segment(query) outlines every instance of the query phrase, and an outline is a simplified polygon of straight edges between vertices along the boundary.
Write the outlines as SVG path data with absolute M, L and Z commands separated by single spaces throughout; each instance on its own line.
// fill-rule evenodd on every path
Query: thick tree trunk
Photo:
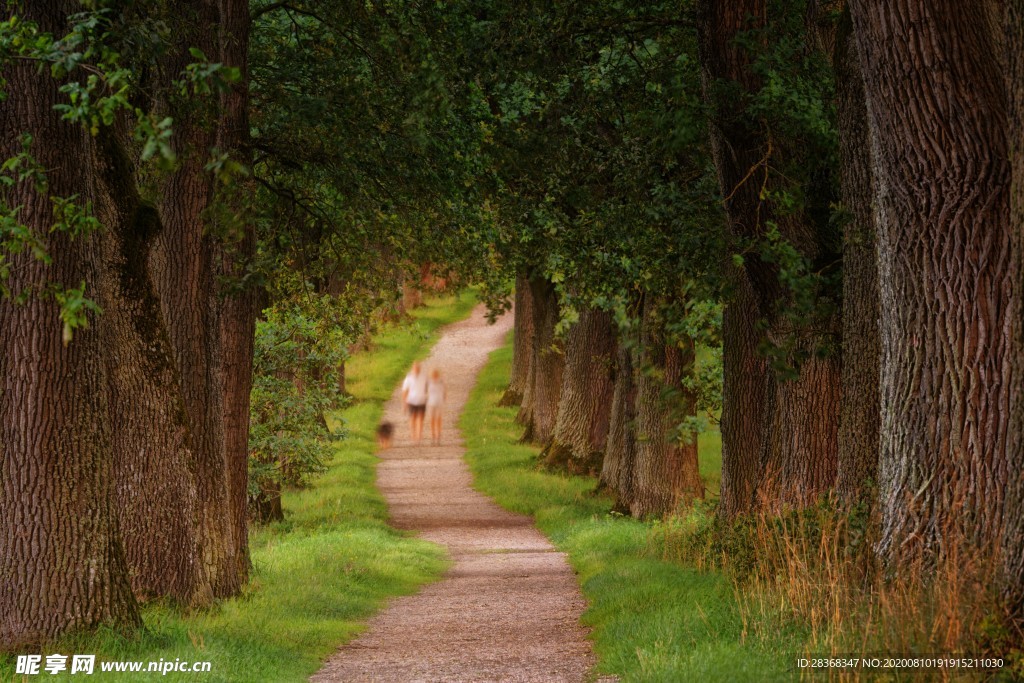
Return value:
M 757 351 L 760 336 L 755 324 L 757 318 L 756 303 L 745 273 L 740 269 L 734 269 L 735 293 L 725 308 L 723 316 L 723 402 L 720 426 L 722 437 L 722 465 L 719 513 L 725 519 L 750 512 L 753 508 L 760 469 L 760 458 L 765 449 L 763 444 L 766 402 L 769 395 L 770 378 L 766 360 Z
M 538 276 L 530 279 L 529 285 L 531 292 L 534 332 L 532 348 L 531 371 L 532 376 L 530 393 L 531 408 L 522 441 L 536 443 L 546 443 L 553 435 L 560 396 L 564 363 L 563 350 L 560 343 L 555 337 L 555 329 L 559 316 L 557 298 L 553 285 L 542 277 Z
M 509 385 L 499 404 L 503 406 L 525 406 L 524 401 L 531 378 L 530 365 L 532 358 L 533 316 L 529 283 L 525 275 L 519 275 L 516 280 L 514 313 L 513 358 Z
M 616 346 L 614 322 L 608 313 L 591 309 L 581 311 L 579 320 L 568 332 L 565 345 L 565 364 L 559 405 L 553 437 L 541 454 L 546 466 L 575 473 L 595 474 L 600 470 L 608 434 L 613 388 L 613 366 Z
M 846 502 L 853 503 L 864 494 L 867 483 L 877 479 L 880 416 L 879 393 L 879 366 L 880 360 L 878 275 L 875 220 L 873 207 L 872 160 L 864 87 L 851 19 L 847 10 L 841 19 L 834 59 L 840 136 L 842 199 L 850 217 L 844 233 L 843 268 L 843 362 L 838 454 L 838 492 Z
M 633 497 L 636 484 L 635 470 L 637 451 L 635 426 L 636 414 L 636 378 L 633 362 L 634 344 L 621 339 L 616 352 L 613 385 L 614 385 L 610 415 L 609 430 L 600 478 L 601 487 L 613 493 L 616 498 L 615 511 L 629 513 L 629 502 Z
M 49 73 L 33 64 L 18 64 L 5 68 L 7 97 L 0 103 L 0 153 L 6 159 L 20 151 L 20 135 L 32 134 L 32 153 L 48 174 L 48 194 L 38 192 L 29 181 L 4 189 L 4 204 L 21 208 L 18 218 L 46 243 L 54 261 L 47 266 L 26 253 L 10 256 L 11 273 L 6 284 L 14 293 L 32 287 L 32 296 L 22 305 L 0 299 L 0 651 L 30 648 L 72 630 L 97 626 L 136 627 L 141 622 L 132 592 L 118 526 L 106 369 L 102 359 L 103 341 L 94 316 L 90 316 L 91 327 L 77 329 L 70 344 L 63 343 L 59 306 L 43 293 L 48 282 L 67 288 L 87 284 L 87 295 L 96 296 L 101 235 L 75 236 L 49 230 L 55 222 L 49 195 L 91 200 L 90 136 L 80 127 L 64 122 L 53 106 L 64 100 Z M 39 23 L 41 30 L 63 36 L 66 16 L 77 9 L 74 3 L 55 1 L 28 4 L 22 17 Z
M 172 142 L 178 156 L 178 166 L 163 185 L 158 206 L 163 229 L 156 237 L 150 265 L 178 371 L 190 429 L 191 449 L 195 456 L 202 571 L 211 576 L 212 598 L 232 595 L 237 591 L 236 548 L 225 446 L 224 391 L 221 369 L 222 355 L 221 304 L 216 278 L 221 269 L 221 238 L 209 229 L 208 211 L 214 199 L 213 180 L 204 167 L 216 142 L 216 130 L 200 111 L 185 108 L 169 112 L 175 117 L 175 130 Z M 179 5 L 181 22 L 178 49 L 167 61 L 170 73 L 180 73 L 191 59 L 186 47 L 197 47 L 208 55 L 219 54 L 219 10 L 215 0 L 194 0 Z
M 744 32 L 767 25 L 765 0 L 725 3 L 703 0 L 700 4 L 699 36 L 706 96 L 713 107 L 711 144 L 732 233 L 743 240 L 763 240 L 770 221 L 778 228 L 782 238 L 812 262 L 828 262 L 830 237 L 827 227 L 813 223 L 809 213 L 776 207 L 763 190 L 786 190 L 781 175 L 770 169 L 782 163 L 793 150 L 782 149 L 785 141 L 767 138 L 765 131 L 744 108 L 744 98 L 736 96 L 736 86 L 749 93 L 757 92 L 761 85 L 748 48 L 737 37 Z M 763 427 L 760 485 L 764 490 L 754 494 L 754 501 L 771 505 L 806 504 L 836 483 L 840 366 L 838 357 L 818 358 L 818 349 L 830 346 L 831 337 L 838 332 L 838 319 L 819 321 L 820 329 L 791 326 L 782 309 L 791 295 L 779 276 L 779 264 L 750 253 L 743 263 L 757 307 L 758 319 L 764 323 L 766 334 L 764 339 L 780 349 L 794 343 L 800 353 L 787 360 L 795 365 L 800 354 L 812 358 L 796 367 L 795 379 L 769 378 Z M 726 365 L 744 362 L 725 358 Z M 727 407 L 726 411 L 736 416 L 737 408 Z
M 1008 459 L 1011 369 L 1013 364 L 1012 323 L 1019 306 L 1020 261 L 1012 246 L 1009 206 L 1010 176 L 1005 85 L 983 5 L 972 3 L 932 3 L 921 0 L 894 0 L 884 3 L 856 0 L 851 3 L 866 88 L 876 169 L 882 361 L 881 365 L 880 502 L 883 529 L 879 550 L 891 560 L 936 551 L 961 540 L 988 548 L 1002 533 L 1004 495 L 1022 463 Z
M 98 138 L 100 152 L 94 161 L 100 176 L 95 208 L 106 229 L 103 234 L 103 268 L 100 280 L 104 312 L 100 321 L 112 406 L 110 422 L 115 458 L 118 509 L 123 543 L 130 571 L 133 591 L 142 600 L 168 596 L 186 607 L 204 603 L 211 592 L 208 578 L 198 560 L 196 466 L 174 361 L 148 264 L 152 241 L 162 228 L 155 208 L 144 204 L 136 191 L 134 172 L 116 132 L 106 128 Z
M 1005 566 L 1004 591 L 1013 617 L 1024 620 L 1024 298 L 1018 294 L 1012 313 L 1013 317 L 1013 383 L 1011 389 L 1011 428 L 1014 432 L 1009 444 L 1008 483 L 1003 517 L 1005 526 L 1002 542 L 1002 549 Z M 1013 257 L 1018 264 L 1024 262 L 1024 0 L 1009 0 L 1006 18 L 1006 42 L 1008 58 L 1007 82 L 1009 105 L 1009 136 L 1013 183 L 1011 200 L 1013 248 Z
M 250 183 L 238 179 L 244 185 L 233 187 L 234 197 L 222 199 L 234 210 L 227 244 L 220 248 L 219 277 L 234 283 L 220 300 L 220 333 L 222 342 L 221 377 L 225 459 L 227 478 L 230 551 L 224 555 L 218 582 L 222 594 L 234 594 L 247 582 L 249 567 L 247 515 L 248 473 L 248 443 L 256 310 L 255 291 L 242 280 L 255 254 L 255 224 L 242 205 Z M 217 147 L 250 167 L 248 108 L 248 45 L 250 18 L 248 3 L 240 0 L 220 0 L 220 59 L 226 66 L 238 68 L 243 76 L 221 98 L 221 115 Z
M 698 470 L 696 433 L 691 433 L 688 442 L 681 443 L 671 438 L 671 434 L 684 418 L 694 414 L 697 400 L 691 391 L 684 391 L 681 383 L 684 373 L 692 373 L 695 362 L 695 354 L 692 342 L 682 351 L 676 344 L 667 344 L 663 326 L 652 299 L 649 295 L 645 300 L 641 330 L 640 357 L 636 380 L 636 436 L 635 485 L 629 503 L 630 513 L 637 518 L 662 517 L 704 496 L 704 488 Z
M 837 473 L 838 433 L 838 416 L 840 408 L 841 371 L 837 357 L 810 358 L 802 366 L 798 378 L 789 380 L 769 377 L 769 392 L 767 433 L 755 501 L 759 508 L 770 509 L 788 505 L 806 506 L 835 486 Z

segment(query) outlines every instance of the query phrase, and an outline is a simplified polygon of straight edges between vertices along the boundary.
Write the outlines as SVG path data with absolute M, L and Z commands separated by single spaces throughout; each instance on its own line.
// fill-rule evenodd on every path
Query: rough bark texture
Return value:
M 561 344 L 555 337 L 555 328 L 559 316 L 557 298 L 553 285 L 541 276 L 530 278 L 529 286 L 531 291 L 534 332 L 532 348 L 530 394 L 531 408 L 523 438 L 525 442 L 546 443 L 553 435 L 560 396 L 564 363 L 564 356 Z
M 843 255 L 843 355 L 838 457 L 838 492 L 845 501 L 852 502 L 862 497 L 866 483 L 877 479 L 880 413 L 878 380 L 880 358 L 878 277 L 875 221 L 873 209 L 872 160 L 864 87 L 851 20 L 847 10 L 841 18 L 834 61 L 836 77 L 837 111 L 839 122 L 841 161 L 840 177 L 843 203 L 849 213 L 849 221 L 845 227 Z
M 783 189 L 781 175 L 770 170 L 784 163 L 793 150 L 783 149 L 784 141 L 768 139 L 763 128 L 743 111 L 744 99 L 736 96 L 736 86 L 750 93 L 760 89 L 759 77 L 751 67 L 752 55 L 736 36 L 766 24 L 766 3 L 762 0 L 727 3 L 701 0 L 698 30 L 706 96 L 714 108 L 711 129 L 711 146 L 733 235 L 745 239 L 762 239 L 769 220 L 777 226 L 782 237 L 808 260 L 817 261 L 828 254 L 828 227 L 816 224 L 806 212 L 777 211 L 761 190 Z M 753 500 L 773 505 L 805 504 L 836 484 L 838 414 L 838 395 L 841 376 L 839 359 L 835 356 L 803 363 L 796 378 L 782 381 L 773 377 L 768 383 L 761 447 L 759 489 Z M 798 350 L 812 355 L 829 341 L 838 320 L 822 321 L 822 330 L 794 328 L 781 311 L 779 301 L 785 301 L 789 294 L 779 277 L 778 264 L 751 253 L 744 262 L 759 319 L 765 323 L 765 339 L 777 347 L 794 340 Z M 733 313 L 751 309 L 734 307 Z M 735 416 L 738 410 L 731 407 L 727 410 Z
M 839 362 L 836 358 L 812 358 L 803 363 L 798 379 L 784 380 L 769 376 L 768 422 L 755 501 L 759 508 L 771 509 L 787 505 L 806 506 L 835 485 L 837 472 L 838 433 L 841 387 Z
M 256 292 L 242 280 L 255 253 L 255 225 L 238 201 L 224 200 L 235 208 L 234 240 L 220 249 L 220 277 L 234 283 L 221 301 L 220 332 L 222 340 L 221 375 L 225 460 L 228 483 L 228 519 L 231 546 L 220 570 L 220 591 L 233 594 L 247 581 L 249 568 L 247 512 L 248 466 L 248 441 L 256 311 Z M 220 0 L 220 31 L 221 61 L 227 66 L 238 68 L 243 76 L 222 97 L 217 146 L 222 152 L 227 152 L 247 166 L 251 165 L 248 113 L 248 42 L 250 22 L 248 3 L 240 0 Z M 247 182 L 242 191 L 250 189 Z
M 195 463 L 174 360 L 148 264 L 151 244 L 162 227 L 155 209 L 143 203 L 135 188 L 134 174 L 116 130 L 102 130 L 94 162 L 102 181 L 97 183 L 96 212 L 103 225 L 103 265 L 100 281 L 104 312 L 100 324 L 112 407 L 110 423 L 114 452 L 120 526 L 134 593 L 142 600 L 167 596 L 184 605 L 193 605 L 209 592 L 208 579 L 197 560 L 197 508 Z
M 140 617 L 131 590 L 117 522 L 106 369 L 101 361 L 102 339 L 96 326 L 77 330 L 71 343 L 63 344 L 58 304 L 41 293 L 48 282 L 65 287 L 92 286 L 86 291 L 95 297 L 100 255 L 99 234 L 77 237 L 48 232 L 54 221 L 50 199 L 26 182 L 4 190 L 3 201 L 9 207 L 21 206 L 19 219 L 45 241 L 54 260 L 48 267 L 27 254 L 11 256 L 11 275 L 6 284 L 17 293 L 28 287 L 37 288 L 23 306 L 0 299 L 0 651 L 30 648 L 68 631 L 102 625 L 137 627 Z M 63 100 L 56 81 L 34 64 L 16 64 L 5 69 L 7 98 L 0 102 L 0 153 L 6 159 L 18 152 L 22 133 L 33 135 L 32 154 L 47 171 L 51 195 L 91 199 L 89 159 L 92 142 L 86 131 L 62 121 L 53 106 Z M 41 30 L 63 35 L 66 15 L 76 10 L 73 2 L 43 1 L 25 5 L 22 17 L 39 23 Z
M 876 167 L 882 360 L 881 366 L 880 505 L 883 527 L 879 550 L 891 559 L 924 551 L 942 551 L 945 541 L 962 540 L 988 547 L 1002 531 L 1004 494 L 1011 477 L 1019 476 L 1019 462 L 1008 462 L 1012 319 L 1020 304 L 1017 292 L 1021 276 L 1018 256 L 1011 248 L 1009 209 L 1010 171 L 1007 148 L 1005 87 L 984 7 L 974 3 L 933 3 L 916 0 L 883 2 L 851 1 L 865 83 Z
M 204 168 L 217 137 L 213 121 L 205 120 L 217 107 L 172 102 L 170 113 L 176 119 L 172 144 L 178 156 L 178 166 L 163 185 L 158 206 L 163 230 L 156 236 L 150 265 L 178 371 L 190 430 L 190 448 L 195 455 L 199 521 L 200 557 L 202 571 L 210 576 L 212 593 L 205 600 L 233 594 L 239 587 L 234 570 L 234 548 L 225 447 L 220 306 L 216 276 L 220 268 L 220 240 L 210 229 L 206 214 L 214 198 L 213 180 Z M 206 55 L 219 54 L 219 7 L 213 0 L 194 0 L 180 5 L 179 47 L 168 59 L 170 73 L 180 73 L 191 59 L 185 46 L 199 47 Z
M 612 402 L 608 437 L 600 478 L 600 485 L 614 494 L 616 498 L 615 511 L 629 513 L 628 501 L 632 499 L 635 488 L 635 468 L 637 449 L 635 426 L 636 386 L 631 344 L 620 342 L 616 354 Z
M 613 365 L 616 346 L 614 323 L 609 313 L 584 308 L 578 321 L 567 334 L 565 345 L 565 364 L 559 405 L 553 437 L 541 454 L 546 466 L 576 473 L 594 474 L 600 469 L 608 433 L 613 387 Z
M 1004 588 L 1011 612 L 1017 619 L 1024 619 L 1024 298 L 1018 294 L 1013 310 L 1013 382 L 1011 392 L 1011 428 L 1014 432 L 1009 443 L 1008 468 L 1002 549 L 1006 570 Z M 1010 0 L 1007 8 L 1005 41 L 1008 59 L 1007 93 L 1009 102 L 1009 139 L 1013 181 L 1011 198 L 1013 249 L 1013 257 L 1018 264 L 1024 262 L 1024 0 Z M 1019 288 L 1021 284 L 1019 277 L 1015 284 Z
M 523 405 L 530 379 L 530 365 L 532 357 L 533 315 L 528 279 L 523 275 L 519 275 L 516 280 L 515 291 L 513 348 L 513 358 L 509 385 L 499 404 L 503 406 Z
M 757 318 L 756 303 L 745 273 L 739 269 L 735 269 L 735 293 L 725 308 L 723 316 L 723 404 L 720 425 L 722 437 L 722 468 L 720 490 L 719 514 L 726 519 L 752 511 L 760 468 L 760 455 L 763 451 L 765 402 L 768 395 L 769 373 L 766 360 L 757 351 L 759 336 L 754 324 Z
M 629 502 L 630 513 L 637 518 L 661 517 L 674 512 L 681 506 L 703 497 L 704 489 L 698 467 L 696 433 L 688 443 L 679 443 L 671 438 L 671 433 L 680 422 L 695 411 L 696 401 L 691 392 L 682 391 L 681 381 L 685 373 L 692 372 L 696 355 L 691 343 L 684 351 L 674 344 L 666 344 L 662 321 L 658 317 L 650 297 L 646 297 L 641 328 L 640 355 L 636 375 L 636 417 L 635 424 L 636 436 L 635 483 Z

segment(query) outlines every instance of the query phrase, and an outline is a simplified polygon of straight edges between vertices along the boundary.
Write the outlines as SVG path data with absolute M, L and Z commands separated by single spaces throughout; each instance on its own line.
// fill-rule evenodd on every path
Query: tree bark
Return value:
M 499 402 L 500 406 L 524 406 L 528 385 L 531 379 L 530 366 L 532 355 L 533 317 L 529 282 L 525 275 L 519 275 L 516 280 L 515 291 L 513 348 L 513 358 L 509 386 Z
M 79 201 L 91 200 L 90 137 L 82 128 L 63 121 L 54 106 L 64 98 L 58 92 L 59 83 L 32 64 L 16 64 L 5 68 L 7 98 L 0 102 L 0 153 L 6 159 L 20 151 L 20 135 L 33 135 L 32 153 L 47 172 L 49 191 L 39 193 L 30 181 L 4 189 L 4 204 L 21 208 L 18 218 L 46 243 L 53 260 L 48 266 L 26 253 L 11 256 L 11 274 L 6 284 L 15 292 L 36 288 L 23 305 L 0 299 L 0 652 L 33 647 L 70 631 L 102 625 L 134 628 L 141 622 L 131 589 L 117 519 L 106 369 L 102 362 L 103 342 L 94 316 L 90 316 L 91 327 L 77 329 L 70 344 L 63 343 L 59 307 L 43 290 L 47 283 L 78 288 L 85 281 L 88 295 L 95 296 L 101 247 L 99 234 L 75 237 L 63 232 L 49 232 L 55 221 L 50 196 L 79 196 Z M 27 4 L 21 17 L 38 23 L 42 31 L 63 35 L 68 14 L 76 11 L 74 3 L 52 1 Z
M 718 513 L 726 520 L 752 511 L 760 470 L 760 458 L 765 449 L 763 444 L 766 402 L 769 396 L 769 371 L 766 360 L 757 351 L 760 335 L 755 325 L 757 317 L 756 302 L 745 273 L 740 269 L 733 269 L 735 293 L 725 307 L 723 318 L 723 402 L 720 426 L 722 437 L 722 467 Z
M 1010 415 L 1012 436 L 1008 443 L 1008 478 L 1003 516 L 1005 526 L 1002 539 L 1002 552 L 1005 570 L 1003 589 L 1012 617 L 1024 620 L 1024 298 L 1017 294 L 1012 311 L 1012 337 L 1014 344 L 1011 354 L 1012 363 L 1011 408 Z M 1012 257 L 1017 264 L 1024 263 L 1024 0 L 1008 0 L 1005 41 L 1008 63 L 1006 84 L 1009 104 L 1009 150 L 1012 163 L 1011 217 Z M 1014 284 L 1019 288 L 1020 278 Z
M 864 87 L 851 19 L 847 8 L 841 19 L 834 58 L 841 158 L 840 178 L 843 203 L 849 213 L 849 222 L 845 225 L 843 259 L 843 354 L 838 455 L 838 494 L 849 504 L 864 496 L 867 483 L 877 479 L 880 416 L 879 393 L 879 366 L 880 360 L 878 275 L 873 194 L 872 157 Z
M 204 603 L 211 592 L 208 578 L 198 561 L 196 465 L 174 360 L 148 264 L 152 242 L 162 227 L 155 209 L 143 203 L 135 187 L 135 176 L 122 142 L 128 133 L 105 128 L 97 138 L 99 150 L 94 161 L 98 174 L 96 212 L 103 225 L 103 267 L 99 281 L 104 311 L 100 324 L 112 407 L 110 422 L 114 452 L 120 526 L 134 593 L 142 601 L 166 596 L 187 607 Z
M 596 474 L 600 469 L 608 434 L 613 387 L 612 368 L 616 345 L 614 323 L 609 313 L 592 309 L 584 309 L 580 314 L 579 320 L 568 332 L 565 345 L 565 364 L 560 398 L 553 437 L 541 455 L 547 467 L 583 474 Z
M 755 93 L 762 87 L 750 53 L 738 36 L 749 30 L 768 25 L 767 8 L 764 0 L 725 3 L 701 0 L 698 31 L 707 100 L 712 104 L 711 146 L 733 236 L 747 240 L 763 240 L 769 222 L 777 226 L 782 238 L 812 262 L 828 262 L 830 235 L 826 226 L 816 224 L 806 210 L 778 209 L 763 190 L 786 190 L 781 175 L 771 169 L 784 162 L 794 149 L 783 149 L 787 141 L 774 139 L 744 109 L 744 98 L 737 96 L 736 85 L 747 93 Z M 786 361 L 796 366 L 796 378 L 769 377 L 761 445 L 759 489 L 753 501 L 771 506 L 807 504 L 835 484 L 837 463 L 838 399 L 841 375 L 839 359 L 834 355 L 819 359 L 817 350 L 827 347 L 838 330 L 838 319 L 820 321 L 821 329 L 794 326 L 786 317 L 782 305 L 791 295 L 780 278 L 778 264 L 752 253 L 743 261 L 759 319 L 765 325 L 764 341 L 780 348 L 791 341 L 797 353 Z M 744 361 L 725 359 L 726 366 Z M 738 410 L 731 406 L 725 410 L 735 416 Z M 801 354 L 811 359 L 798 363 Z M 732 345 L 727 344 L 724 351 L 728 355 Z
M 854 0 L 851 4 L 866 89 L 876 168 L 882 363 L 880 371 L 881 415 L 879 479 L 882 535 L 878 548 L 890 560 L 944 550 L 948 543 L 964 542 L 988 548 L 1002 532 L 1004 496 L 1012 476 L 1019 476 L 1020 463 L 1008 460 L 1013 311 L 1019 311 L 1020 261 L 1012 246 L 1009 210 L 1010 167 L 1008 162 L 1006 92 L 984 6 L 972 3 L 934 3 L 906 0 L 883 3 Z
M 835 486 L 837 473 L 838 429 L 841 389 L 841 374 L 838 359 L 830 358 L 810 358 L 801 366 L 799 378 L 788 380 L 769 376 L 768 385 L 770 397 L 766 416 L 768 421 L 755 504 L 762 509 L 777 509 L 788 505 L 807 506 Z
M 636 412 L 636 377 L 633 364 L 634 342 L 621 339 L 617 349 L 614 371 L 612 403 L 610 412 L 609 431 L 599 484 L 616 496 L 615 511 L 622 513 L 629 513 L 629 502 L 633 499 L 636 482 L 636 469 L 637 445 L 635 428 Z
M 250 563 L 248 545 L 248 443 L 256 313 L 256 292 L 244 279 L 256 251 L 255 223 L 244 207 L 244 196 L 251 190 L 252 182 L 239 178 L 232 189 L 235 195 L 222 199 L 233 211 L 231 228 L 219 250 L 219 277 L 233 284 L 220 300 L 220 330 L 222 349 L 220 372 L 224 426 L 224 444 L 227 481 L 230 548 L 219 571 L 220 592 L 227 595 L 237 592 L 247 582 Z M 240 0 L 220 0 L 220 59 L 225 66 L 239 68 L 241 79 L 222 95 L 217 147 L 247 167 L 251 167 L 248 112 L 248 47 L 250 20 L 248 3 Z
M 636 436 L 635 485 L 629 503 L 630 513 L 636 518 L 663 517 L 704 496 L 704 486 L 699 474 L 696 433 L 690 433 L 688 442 L 680 442 L 672 438 L 672 433 L 685 417 L 693 415 L 696 408 L 696 398 L 692 391 L 684 390 L 681 382 L 686 373 L 692 374 L 695 363 L 695 350 L 691 341 L 682 351 L 676 344 L 668 343 L 653 298 L 648 295 L 645 299 L 641 329 L 639 365 L 636 374 Z
M 402 281 L 402 307 L 407 312 L 423 305 L 422 288 L 422 277 L 414 279 L 408 273 L 404 273 Z
M 169 105 L 176 124 L 171 142 L 179 159 L 176 169 L 163 184 L 158 207 L 163 229 L 155 238 L 150 266 L 178 371 L 190 430 L 190 448 L 195 455 L 199 520 L 200 558 L 202 570 L 211 577 L 212 598 L 233 595 L 239 588 L 236 566 L 236 547 L 226 455 L 222 353 L 221 304 L 216 278 L 222 267 L 221 238 L 212 229 L 207 216 L 215 197 L 213 179 L 205 168 L 217 138 L 215 126 L 203 115 L 217 109 L 216 103 L 200 102 L 185 104 L 176 102 Z M 193 0 L 179 5 L 181 23 L 174 53 L 168 56 L 168 73 L 180 73 L 191 60 L 187 47 L 197 47 L 208 55 L 219 54 L 219 8 L 216 0 Z
M 561 390 L 564 361 L 562 345 L 555 337 L 555 329 L 559 316 L 557 298 L 553 285 L 541 276 L 535 276 L 528 281 L 531 292 L 534 331 L 531 361 L 531 388 L 530 392 L 531 408 L 522 441 L 545 444 L 553 436 Z

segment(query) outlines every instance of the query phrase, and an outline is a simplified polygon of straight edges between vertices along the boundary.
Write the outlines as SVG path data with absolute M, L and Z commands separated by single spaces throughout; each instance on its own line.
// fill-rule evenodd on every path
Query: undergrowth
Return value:
M 807 509 L 749 515 L 727 523 L 715 519 L 712 507 L 701 507 L 653 526 L 651 542 L 667 560 L 728 574 L 735 585 L 745 629 L 752 638 L 769 642 L 780 629 L 793 625 L 807 632 L 800 653 L 806 657 L 911 657 L 949 655 L 1003 660 L 1001 670 L 969 671 L 959 668 L 934 668 L 916 675 L 931 680 L 1016 680 L 1024 677 L 1020 630 L 1005 615 L 995 589 L 996 565 L 992 553 L 949 542 L 944 556 L 900 561 L 898 572 L 887 567 L 875 552 L 880 524 L 864 504 L 847 509 L 828 497 Z M 821 676 L 836 680 L 874 680 L 878 674 L 862 670 L 832 670 Z
M 133 681 L 140 680 L 224 682 L 305 681 L 332 651 L 364 630 L 365 622 L 389 597 L 411 593 L 424 583 L 439 578 L 448 561 L 439 548 L 388 527 L 385 502 L 375 487 L 375 431 L 385 402 L 414 359 L 427 355 L 440 326 L 466 317 L 476 301 L 472 291 L 457 296 L 432 299 L 427 307 L 414 310 L 408 325 L 389 328 L 373 339 L 371 351 L 355 355 L 348 364 L 348 388 L 356 400 L 333 418 L 344 424 L 349 438 L 337 445 L 325 474 L 313 479 L 309 488 L 284 493 L 286 521 L 251 531 L 252 573 L 243 595 L 220 603 L 213 609 L 188 614 L 163 603 L 143 607 L 144 631 L 129 637 L 105 630 L 64 638 L 40 654 L 96 654 L 96 672 L 85 680 Z M 99 661 L 211 661 L 210 673 L 100 673 Z M 16 676 L 14 658 L 0 659 L 0 681 L 79 680 L 83 675 Z

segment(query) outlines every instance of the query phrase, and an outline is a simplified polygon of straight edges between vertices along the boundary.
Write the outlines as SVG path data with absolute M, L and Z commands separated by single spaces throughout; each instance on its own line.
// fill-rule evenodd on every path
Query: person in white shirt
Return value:
M 443 411 L 447 393 L 447 386 L 441 378 L 440 370 L 434 368 L 431 373 L 426 388 L 427 395 L 426 408 L 426 414 L 431 426 L 432 443 L 440 446 Z
M 421 440 L 427 400 L 427 376 L 422 370 L 420 362 L 415 362 L 402 383 L 402 399 L 410 416 L 410 422 L 413 440 L 417 442 Z

